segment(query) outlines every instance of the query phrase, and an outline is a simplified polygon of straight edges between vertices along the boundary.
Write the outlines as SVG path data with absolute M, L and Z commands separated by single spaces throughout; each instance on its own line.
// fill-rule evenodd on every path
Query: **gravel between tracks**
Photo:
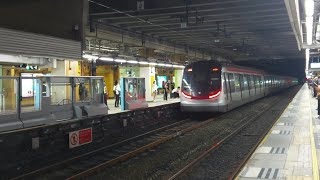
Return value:
M 283 93 L 268 97 L 246 105 L 225 114 L 206 126 L 195 130 L 166 143 L 153 150 L 131 159 L 113 167 L 106 169 L 102 172 L 86 178 L 91 179 L 162 179 L 166 179 L 175 172 L 179 170 L 202 153 L 218 140 L 227 135 L 232 131 L 248 120 L 246 117 L 250 117 L 258 113 L 261 109 L 266 107 L 273 102 L 280 98 L 284 98 L 283 104 L 284 108 L 289 102 L 288 97 L 287 99 L 288 91 Z M 225 154 L 221 156 L 221 159 L 227 155 Z M 218 171 L 225 170 L 221 167 Z M 232 159 L 237 158 L 237 156 L 229 158 Z M 251 138 L 251 136 L 247 136 L 244 138 Z M 296 88 L 290 91 L 296 91 Z
M 286 98 L 282 98 L 282 100 L 266 112 L 261 116 L 255 120 L 229 140 L 221 145 L 219 148 L 210 153 L 202 160 L 183 176 L 175 179 L 214 179 L 214 180 L 221 179 L 227 179 L 236 169 L 246 157 L 255 146 L 257 142 L 259 142 L 260 138 L 263 138 L 263 133 L 268 131 L 270 127 L 274 122 L 282 113 L 292 98 L 290 96 Z M 296 94 L 294 90 L 290 95 Z

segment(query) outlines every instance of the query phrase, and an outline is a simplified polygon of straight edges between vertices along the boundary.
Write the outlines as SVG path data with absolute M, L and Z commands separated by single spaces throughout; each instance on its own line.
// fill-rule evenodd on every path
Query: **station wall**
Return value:
M 49 35 L 62 38 L 76 40 L 81 40 L 82 22 L 82 0 L 67 0 L 69 1 L 61 0 L 40 0 L 2 0 L 0 8 L 0 27 L 19 30 L 41 34 Z M 74 29 L 77 24 L 78 30 Z
M 183 70 L 175 70 L 174 73 L 174 78 L 175 86 L 176 88 L 180 86 L 181 86 L 182 82 L 182 80 Z
M 114 97 L 113 90 L 113 85 L 115 80 L 114 77 L 114 71 L 112 70 L 112 66 L 97 66 L 96 72 L 97 76 L 102 76 L 104 77 L 104 81 L 105 81 L 109 97 Z

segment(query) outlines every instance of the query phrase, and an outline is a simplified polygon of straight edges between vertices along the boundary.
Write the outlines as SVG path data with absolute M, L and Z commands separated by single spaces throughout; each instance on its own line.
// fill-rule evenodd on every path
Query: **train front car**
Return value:
M 210 61 L 199 61 L 186 66 L 183 75 L 181 91 L 181 110 L 187 112 L 210 112 L 225 111 L 223 105 L 223 99 L 221 77 L 221 70 L 222 66 L 219 63 Z

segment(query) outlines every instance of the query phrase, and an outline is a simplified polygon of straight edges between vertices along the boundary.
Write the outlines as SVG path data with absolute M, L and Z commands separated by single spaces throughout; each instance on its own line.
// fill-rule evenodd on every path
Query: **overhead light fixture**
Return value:
M 116 59 L 113 61 L 121 63 L 126 63 L 127 61 L 128 60 L 120 59 Z
M 138 61 L 133 60 L 129 60 L 128 62 L 127 60 L 127 63 L 136 64 L 138 64 Z
M 307 39 L 307 43 L 308 45 L 312 45 L 312 41 L 313 27 L 313 18 L 312 16 L 310 17 L 306 17 L 306 25 Z
M 110 62 L 114 61 L 114 59 L 109 57 L 101 57 L 98 59 L 105 61 L 110 61 Z
M 156 63 L 154 63 L 152 62 L 148 64 L 153 65 L 154 65 L 154 66 L 158 64 Z
M 308 71 L 309 67 L 309 63 L 310 53 L 310 49 L 306 49 L 306 63 L 305 70 Z
M 83 55 L 83 59 L 84 58 L 91 60 L 95 60 L 98 59 L 98 56 L 88 55 L 90 54 L 87 54 Z
M 314 0 L 305 0 L 305 12 L 306 16 L 310 16 L 309 17 L 314 15 Z
M 185 66 L 179 65 L 173 65 L 173 67 L 180 68 L 185 68 Z
M 165 64 L 159 63 L 156 65 L 161 66 L 167 66 Z
M 144 61 L 140 61 L 139 64 L 141 64 L 146 65 L 150 63 Z
M 306 23 L 307 40 L 307 44 L 309 45 L 312 45 L 313 28 L 313 23 L 314 7 L 314 0 L 305 0 L 305 7 Z
M 173 67 L 173 65 L 171 64 L 165 64 L 166 67 Z

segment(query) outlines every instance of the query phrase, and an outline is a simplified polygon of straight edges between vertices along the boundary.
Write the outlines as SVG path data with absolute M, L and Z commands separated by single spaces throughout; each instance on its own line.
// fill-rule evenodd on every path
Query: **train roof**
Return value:
M 258 69 L 249 67 L 235 65 L 235 64 L 226 63 L 222 63 L 218 61 L 217 61 L 210 60 L 212 61 L 203 60 L 201 61 L 199 61 L 191 63 L 190 65 L 197 63 L 202 63 L 200 62 L 212 63 L 213 65 L 217 65 L 221 66 L 222 70 L 222 71 L 233 72 L 244 73 L 256 75 L 271 76 L 275 76 L 287 78 L 293 78 L 289 76 L 276 75 L 276 74 L 269 73 L 263 70 Z

